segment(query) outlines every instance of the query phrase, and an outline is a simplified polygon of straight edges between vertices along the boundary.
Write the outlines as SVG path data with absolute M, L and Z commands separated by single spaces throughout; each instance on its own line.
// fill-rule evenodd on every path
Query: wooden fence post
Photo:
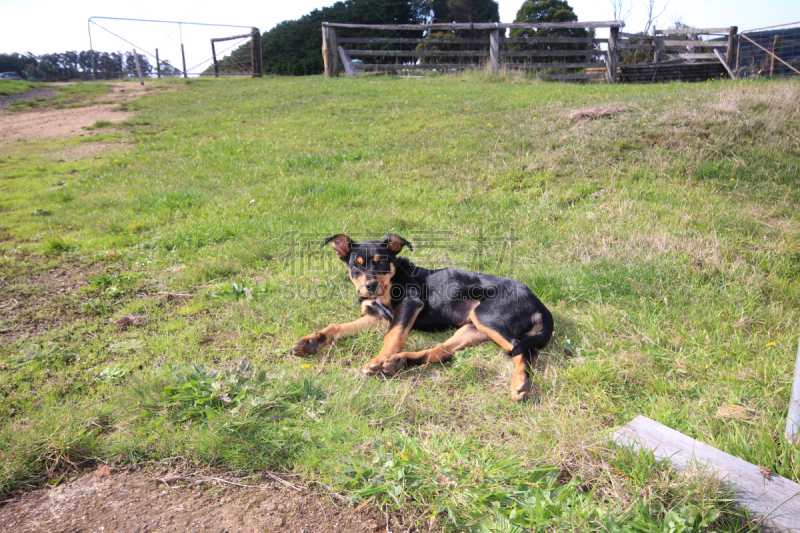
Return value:
M 490 31 L 490 69 L 492 74 L 498 74 L 499 70 L 499 42 L 500 38 L 499 29 L 495 29 Z
M 737 38 L 738 26 L 733 26 L 729 28 L 729 33 L 727 49 L 725 61 L 729 66 L 734 64 L 736 60 L 737 56 L 737 50 L 736 46 Z
M 259 77 L 263 76 L 263 70 L 262 51 L 260 30 L 253 26 L 251 29 L 252 34 L 251 39 L 251 57 L 253 77 Z
M 776 75 L 777 69 L 777 59 L 780 55 L 781 47 L 781 35 L 777 33 L 774 37 L 772 49 L 772 55 L 770 56 L 769 73 L 768 75 L 771 77 Z
M 606 79 L 607 83 L 616 83 L 617 79 L 618 49 L 617 43 L 618 41 L 619 27 L 611 27 L 610 30 L 608 42 L 608 53 L 606 59 Z
M 323 46 L 322 50 L 325 70 L 325 78 L 337 77 L 339 72 L 339 60 L 337 51 L 338 45 L 335 29 L 327 25 L 327 23 L 323 23 L 322 31 L 323 35 Z
M 120 53 L 118 60 L 119 58 L 119 65 L 120 75 L 120 79 L 124 79 L 123 57 Z
M 215 43 L 213 39 L 211 40 L 212 54 L 212 55 L 214 67 L 214 74 L 215 78 L 218 78 L 219 72 L 218 66 L 215 49 Z
M 134 50 L 133 48 L 133 54 L 137 71 L 140 81 L 141 85 L 144 85 L 144 82 L 142 72 L 138 55 L 135 48 Z
M 658 63 L 659 61 L 659 53 L 657 35 L 657 31 L 655 27 L 653 27 L 652 31 L 653 37 L 654 59 L 654 63 Z
M 184 78 L 188 78 L 186 68 L 185 54 L 184 50 L 184 46 L 182 43 L 181 46 L 182 60 L 183 70 L 183 74 Z
M 156 59 L 157 75 L 157 78 L 161 79 L 161 73 L 159 55 L 158 49 L 156 47 L 155 51 Z

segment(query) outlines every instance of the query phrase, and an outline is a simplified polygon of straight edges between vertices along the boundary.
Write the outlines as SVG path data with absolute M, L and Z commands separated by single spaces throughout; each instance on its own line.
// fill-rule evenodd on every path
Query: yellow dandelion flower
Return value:
M 114 159 L 114 162 L 117 163 L 120 161 L 118 159 Z
M 536 115 L 533 119 L 533 120 L 537 120 L 538 118 Z
M 641 125 L 646 126 L 647 124 L 647 122 L 645 122 Z
M 709 365 L 705 365 L 705 369 L 708 369 L 709 367 Z
M 468 111 L 470 109 L 468 108 L 464 108 L 465 111 Z
M 772 341 L 774 342 L 768 342 L 766 345 L 766 347 L 770 347 L 776 345 L 776 342 Z
M 491 125 L 491 123 L 487 123 L 487 127 L 490 127 Z
M 440 98 L 441 96 L 442 95 L 437 95 L 437 98 Z
M 249 145 L 251 143 L 249 142 L 245 143 Z
M 730 181 L 735 181 L 735 178 L 730 178 Z
M 195 157 L 198 159 L 202 159 L 202 157 L 198 156 Z
M 307 369 L 311 368 L 311 365 L 309 364 L 303 364 L 299 367 L 302 369 Z
M 786 184 L 782 184 L 782 187 L 786 187 Z
M 670 97 L 672 96 L 667 96 L 668 99 L 672 98 Z
M 242 150 L 242 148 L 240 148 L 236 150 L 238 151 L 236 152 L 241 152 Z

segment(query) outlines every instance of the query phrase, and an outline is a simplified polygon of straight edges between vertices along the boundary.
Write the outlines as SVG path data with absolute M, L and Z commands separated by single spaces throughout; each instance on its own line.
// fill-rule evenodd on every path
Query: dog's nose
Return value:
M 365 289 L 371 293 L 374 293 L 378 288 L 378 282 L 376 281 L 370 281 L 365 284 Z

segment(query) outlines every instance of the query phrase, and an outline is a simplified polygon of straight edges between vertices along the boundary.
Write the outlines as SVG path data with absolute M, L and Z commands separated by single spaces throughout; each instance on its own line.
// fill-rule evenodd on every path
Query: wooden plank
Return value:
M 460 51 L 413 51 L 415 50 L 406 51 L 361 50 L 347 50 L 346 52 L 351 56 L 374 56 L 389 57 L 489 57 L 489 50 Z
M 752 517 L 763 519 L 762 528 L 777 531 L 800 531 L 800 485 L 775 474 L 764 474 L 759 467 L 694 439 L 641 415 L 614 432 L 613 441 L 621 446 L 649 450 L 660 460 L 669 460 L 677 471 L 697 466 L 716 476 L 725 485 L 732 490 L 740 504 L 747 509 Z
M 338 52 L 343 65 L 347 76 L 352 77 L 357 76 L 357 73 L 353 67 L 350 59 L 347 53 L 342 46 L 338 46 Z
M 730 28 L 726 27 L 727 28 L 712 28 L 698 29 L 694 28 L 676 29 L 661 29 L 657 30 L 657 34 L 664 35 L 682 35 L 691 34 L 696 35 L 719 34 L 728 35 Z
M 732 71 L 730 67 L 722 56 L 719 52 L 719 51 L 715 49 L 714 52 L 718 59 L 724 67 L 732 79 L 737 79 L 735 75 Z
M 670 57 L 677 57 L 681 59 L 687 60 L 698 59 L 716 59 L 716 55 L 713 53 L 683 53 L 679 54 L 669 54 Z
M 505 63 L 504 66 L 511 69 L 526 69 L 549 68 L 555 69 L 568 68 L 597 68 L 601 67 L 605 68 L 605 62 L 600 61 L 598 62 L 566 63 Z
M 252 33 L 247 33 L 249 34 L 244 34 L 227 37 L 219 38 L 211 38 L 211 43 L 221 42 L 238 39 L 248 38 L 252 36 Z
M 660 38 L 658 43 L 666 47 L 675 46 L 679 47 L 692 46 L 696 48 L 727 48 L 727 42 L 721 41 L 713 41 L 685 40 L 681 41 L 669 40 L 662 40 Z
M 536 78 L 555 80 L 595 80 L 593 79 L 601 80 L 605 79 L 605 73 L 600 74 L 546 74 L 534 76 Z
M 429 63 L 422 63 L 420 64 L 370 64 L 354 65 L 355 69 L 359 71 L 370 71 L 393 70 L 397 71 L 410 70 L 450 70 L 483 68 L 483 64 L 477 63 L 460 64 L 454 63 L 439 64 Z
M 322 26 L 355 29 L 392 30 L 405 31 L 438 30 L 459 30 L 472 29 L 476 30 L 507 29 L 590 29 L 620 27 L 620 21 L 603 21 L 601 22 L 570 22 L 548 23 L 454 23 L 422 24 L 399 24 L 395 25 L 385 24 L 354 24 L 322 22 Z
M 428 39 L 422 38 L 339 38 L 337 42 L 342 43 L 365 44 L 419 44 L 423 43 L 434 44 L 489 44 L 489 38 L 478 38 L 474 39 L 466 38 L 454 38 L 450 39 L 440 38 L 432 38 Z
M 566 51 L 562 50 L 556 51 L 549 51 L 545 50 L 543 51 L 501 51 L 499 55 L 507 57 L 559 57 L 582 56 L 590 56 L 588 55 L 599 56 L 606 55 L 608 51 L 602 50 L 582 50 Z
M 515 43 L 546 44 L 550 43 L 554 44 L 563 43 L 574 43 L 597 44 L 602 44 L 607 42 L 607 39 L 587 38 L 579 38 L 543 37 L 533 37 L 529 38 L 521 37 L 509 38 L 503 39 L 503 43 Z

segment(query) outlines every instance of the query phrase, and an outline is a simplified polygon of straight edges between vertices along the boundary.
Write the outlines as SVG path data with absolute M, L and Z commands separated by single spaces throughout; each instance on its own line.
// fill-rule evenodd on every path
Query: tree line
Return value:
M 263 70 L 265 74 L 288 75 L 309 75 L 322 73 L 324 67 L 321 52 L 321 22 L 360 24 L 399 24 L 499 22 L 499 8 L 496 0 L 344 0 L 327 7 L 314 10 L 299 19 L 281 22 L 262 35 L 262 48 Z M 566 0 L 524 0 L 517 14 L 515 22 L 577 22 L 577 16 Z M 591 33 L 581 29 L 568 30 L 512 30 L 511 37 L 538 37 L 542 36 L 589 37 Z M 386 32 L 371 30 L 347 30 L 347 37 L 389 37 Z M 425 36 L 423 31 L 393 31 L 390 37 L 411 38 L 421 38 Z M 230 55 L 237 57 L 249 52 L 249 43 L 241 46 Z M 220 68 L 232 70 L 231 59 L 225 58 L 220 63 Z M 447 32 L 437 32 L 428 36 L 440 38 Z M 574 49 L 581 49 L 584 45 L 576 45 Z
M 85 80 L 93 78 L 91 52 L 86 50 L 58 53 L 35 55 L 29 52 L 25 54 L 0 54 L 0 72 L 15 72 L 25 79 L 55 81 L 53 80 L 80 79 Z M 95 70 L 99 79 L 118 77 L 121 65 L 124 72 L 136 72 L 135 60 L 132 52 L 106 52 L 94 51 Z M 182 72 L 167 61 L 161 61 L 161 71 L 163 76 L 179 76 Z M 145 55 L 139 54 L 140 66 L 144 75 L 153 74 L 156 70 Z

